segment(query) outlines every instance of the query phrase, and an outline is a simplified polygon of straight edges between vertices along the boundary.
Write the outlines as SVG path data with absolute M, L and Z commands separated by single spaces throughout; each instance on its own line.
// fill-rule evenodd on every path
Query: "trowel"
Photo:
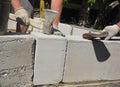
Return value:
M 104 38 L 108 36 L 108 32 L 95 33 L 88 32 L 90 33 L 84 33 L 83 36 L 84 39 L 88 39 L 91 40 L 89 39 L 100 38 Z
M 48 34 L 50 34 L 50 30 L 49 29 L 51 25 L 51 24 L 55 18 L 58 12 L 53 10 L 48 9 L 44 9 L 45 14 L 45 18 L 40 18 L 40 20 L 38 21 L 34 19 L 30 18 L 29 19 L 29 25 L 37 29 L 42 30 L 43 30 L 43 33 Z M 10 13 L 9 14 L 9 19 L 15 21 L 16 21 L 16 18 L 14 14 Z

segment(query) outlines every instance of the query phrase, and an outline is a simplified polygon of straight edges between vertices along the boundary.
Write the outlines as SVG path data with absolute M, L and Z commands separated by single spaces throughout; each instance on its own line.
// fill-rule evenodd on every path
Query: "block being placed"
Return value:
M 74 27 L 73 30 L 72 35 L 75 36 L 81 36 L 85 33 L 88 33 L 90 29 L 82 27 Z
M 8 29 L 11 29 L 16 30 L 16 22 L 11 20 L 8 20 Z
M 70 36 L 68 43 L 66 58 L 65 68 L 64 73 L 63 82 L 81 82 L 92 81 L 115 80 L 119 80 L 120 78 L 120 71 L 119 69 L 120 65 L 119 60 L 120 62 L 120 41 L 115 40 L 113 41 L 103 41 L 99 40 L 94 41 L 82 39 L 78 37 L 73 37 L 75 36 L 71 37 Z
M 33 70 L 34 56 L 34 42 L 35 42 L 33 38 L 32 38 L 28 35 L 3 35 L 5 36 L 0 36 L 0 87 L 31 87 L 27 85 L 32 85 Z
M 60 31 L 64 34 L 67 35 L 71 35 L 72 31 L 72 28 L 74 28 L 70 25 L 62 23 L 59 23 L 59 27 L 58 25 Z
M 49 84 L 59 83 L 62 79 L 63 75 L 64 64 L 65 60 L 65 55 L 66 49 L 67 39 L 63 37 L 59 36 L 49 35 L 42 34 L 35 32 L 34 34 L 32 31 L 32 35 L 35 36 L 36 36 L 36 48 L 34 69 L 34 77 L 33 79 L 34 85 L 38 85 Z

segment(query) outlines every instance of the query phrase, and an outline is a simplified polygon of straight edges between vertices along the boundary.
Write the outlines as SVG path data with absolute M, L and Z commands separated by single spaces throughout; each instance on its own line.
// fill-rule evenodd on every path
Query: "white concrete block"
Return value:
M 62 79 L 64 66 L 65 58 L 66 47 L 67 39 L 63 37 L 60 36 L 48 35 L 43 34 L 35 32 L 31 34 L 34 36 L 36 36 L 36 48 L 35 59 L 34 72 L 34 76 L 33 81 L 35 85 L 50 84 L 59 83 Z
M 28 85 L 32 84 L 33 69 L 34 55 L 34 39 L 29 37 L 29 36 L 27 34 L 26 36 L 18 35 L 20 36 L 14 35 L 9 36 L 11 35 L 7 35 L 3 36 L 0 36 L 0 87 L 24 87 Z M 28 36 L 28 38 L 25 37 L 27 37 Z
M 8 29 L 16 29 L 16 22 L 11 20 L 8 20 Z
M 74 27 L 73 30 L 72 35 L 75 36 L 81 36 L 85 33 L 88 33 L 90 29 L 88 30 L 87 28 L 81 27 Z
M 120 71 L 119 69 L 120 65 L 119 60 L 120 62 L 120 41 L 93 41 L 82 39 L 78 39 L 78 37 L 70 37 L 68 42 L 67 53 L 66 57 L 65 70 L 63 80 L 63 82 L 77 82 L 90 81 L 107 80 L 116 80 L 120 79 Z
M 39 23 L 39 27 L 37 23 L 36 25 L 38 27 L 40 28 L 32 27 L 33 29 L 32 33 L 33 32 L 41 32 L 42 34 L 44 25 L 44 19 L 36 17 L 34 17 L 34 21 L 35 20 L 41 23 L 40 25 Z
M 73 27 L 70 25 L 62 23 L 59 23 L 59 30 L 65 35 L 71 35 L 72 29 Z

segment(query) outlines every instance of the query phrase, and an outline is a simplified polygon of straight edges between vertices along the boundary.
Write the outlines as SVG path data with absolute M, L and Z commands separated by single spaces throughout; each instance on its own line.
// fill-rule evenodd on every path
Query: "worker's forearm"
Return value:
M 54 26 L 58 26 L 58 25 L 60 18 L 62 10 L 63 4 L 63 0 L 52 0 L 51 7 L 52 10 L 58 11 L 58 13 L 54 21 L 53 20 L 53 24 Z
M 11 3 L 14 9 L 15 10 L 22 7 L 20 0 L 11 0 Z

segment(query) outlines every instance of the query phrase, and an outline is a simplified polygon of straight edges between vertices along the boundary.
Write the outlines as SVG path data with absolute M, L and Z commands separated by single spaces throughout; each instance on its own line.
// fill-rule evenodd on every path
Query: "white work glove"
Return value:
M 107 32 L 108 34 L 106 38 L 105 39 L 105 40 L 109 40 L 110 38 L 114 36 L 119 32 L 120 28 L 120 27 L 119 27 L 116 25 L 112 25 L 110 26 L 106 26 L 103 30 L 102 32 Z
M 25 25 L 28 25 L 29 23 L 29 15 L 27 11 L 22 7 L 20 8 L 16 10 L 15 9 L 15 14 L 16 20 L 21 22 Z

